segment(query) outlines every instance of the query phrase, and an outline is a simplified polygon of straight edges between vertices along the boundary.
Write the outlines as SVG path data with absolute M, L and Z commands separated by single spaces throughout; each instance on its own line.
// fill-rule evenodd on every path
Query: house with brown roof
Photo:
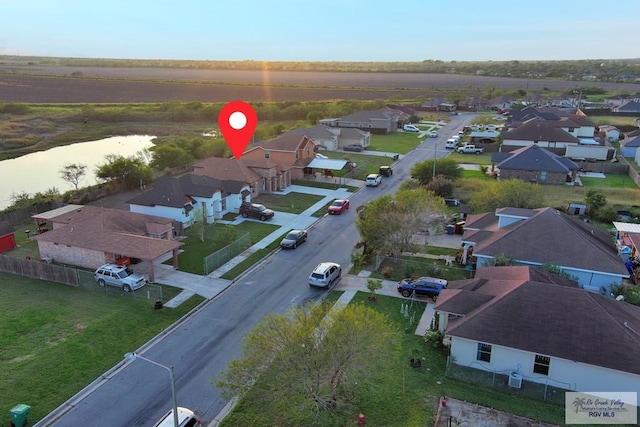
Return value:
M 198 161 L 191 165 L 193 174 L 206 176 L 225 181 L 232 181 L 246 183 L 250 188 L 250 197 L 255 197 L 260 193 L 260 189 L 263 188 L 264 178 L 241 161 L 234 158 L 209 157 Z M 250 202 L 250 199 L 245 200 Z
M 291 185 L 291 180 L 302 179 L 304 175 L 311 172 L 307 167 L 315 157 L 315 143 L 310 137 L 292 132 L 287 132 L 272 140 L 258 142 L 244 152 L 240 161 L 263 178 L 263 183 L 260 191 L 269 192 L 280 191 Z
M 179 177 L 171 177 L 165 176 L 158 178 L 151 189 L 128 200 L 131 212 L 171 218 L 186 228 L 196 221 L 203 221 L 211 223 L 220 218 L 229 212 L 237 211 L 243 201 L 250 201 L 251 188 L 247 182 L 225 179 L 219 179 L 204 175 L 186 174 Z
M 526 387 L 526 381 L 574 391 L 638 392 L 640 388 L 640 363 L 636 360 L 640 350 L 640 307 L 580 289 L 566 279 L 531 267 L 519 266 L 515 267 L 495 267 L 479 269 L 473 279 L 449 282 L 449 287 L 441 292 L 434 307 L 439 316 L 439 327 L 450 344 L 451 361 L 459 367 L 484 371 L 490 374 L 519 380 L 508 384 L 513 387 Z
M 140 259 L 147 264 L 150 282 L 154 280 L 153 262 L 161 257 L 172 254 L 174 267 L 178 268 L 178 250 L 183 244 L 173 239 L 174 221 L 170 218 L 141 214 L 118 209 L 110 209 L 92 206 L 74 205 L 70 209 L 56 210 L 53 215 L 39 214 L 33 217 L 38 221 L 46 220 L 52 224 L 53 229 L 33 237 L 37 242 L 41 257 L 53 259 L 57 262 L 93 269 L 107 263 L 113 263 L 121 256 Z
M 469 262 L 471 252 L 476 261 L 476 270 L 494 266 L 497 257 L 506 256 L 516 265 L 525 265 L 538 266 L 550 264 L 558 267 L 562 272 L 575 278 L 581 287 L 593 292 L 609 295 L 612 284 L 619 285 L 629 274 L 617 252 L 613 238 L 607 231 L 555 209 L 547 207 L 538 209 L 500 208 L 493 212 L 467 216 L 462 239 L 464 256 L 462 261 Z
M 567 158 L 558 155 L 537 145 L 532 145 L 509 152 L 502 152 L 492 153 L 492 162 L 496 164 L 497 173 L 498 179 L 502 180 L 511 179 L 518 179 L 527 182 L 533 182 L 542 184 L 573 185 L 575 181 L 579 167 L 576 163 Z

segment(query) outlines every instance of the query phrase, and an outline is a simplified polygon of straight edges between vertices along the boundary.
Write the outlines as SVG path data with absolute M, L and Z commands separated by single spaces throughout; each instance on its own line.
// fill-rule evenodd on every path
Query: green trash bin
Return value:
M 17 404 L 9 411 L 12 417 L 12 425 L 18 427 L 22 427 L 26 425 L 28 421 L 28 415 L 31 408 L 30 406 L 23 404 Z

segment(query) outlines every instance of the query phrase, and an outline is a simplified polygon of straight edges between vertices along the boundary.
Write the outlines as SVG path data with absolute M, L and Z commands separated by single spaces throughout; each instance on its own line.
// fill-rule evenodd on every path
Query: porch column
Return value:
M 149 280 L 150 282 L 154 282 L 155 281 L 154 266 L 153 260 L 146 260 L 148 268 Z

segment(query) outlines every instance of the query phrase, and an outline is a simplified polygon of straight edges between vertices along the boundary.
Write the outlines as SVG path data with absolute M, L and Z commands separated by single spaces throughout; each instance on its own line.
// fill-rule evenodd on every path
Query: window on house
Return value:
M 534 144 L 538 144 L 539 141 L 538 140 L 534 140 L 533 142 Z
M 547 177 L 547 171 L 541 171 L 540 174 L 540 180 L 542 181 L 546 181 Z
M 570 128 L 572 127 L 568 128 L 569 130 L 567 131 L 571 132 L 574 132 L 575 130 L 575 128 Z
M 550 357 L 546 356 L 539 355 L 535 355 L 534 365 L 533 370 L 534 373 L 536 373 L 544 375 L 548 375 L 549 371 L 550 363 Z
M 264 153 L 265 158 L 268 159 L 270 158 L 270 152 L 269 150 L 265 150 Z
M 298 159 L 299 157 L 299 153 L 296 149 L 295 156 L 295 158 Z
M 488 344 L 480 343 L 478 343 L 476 360 L 488 362 L 490 363 L 492 346 Z
M 221 199 L 221 210 L 224 211 L 227 209 L 226 205 L 227 205 L 226 201 L 226 197 Z

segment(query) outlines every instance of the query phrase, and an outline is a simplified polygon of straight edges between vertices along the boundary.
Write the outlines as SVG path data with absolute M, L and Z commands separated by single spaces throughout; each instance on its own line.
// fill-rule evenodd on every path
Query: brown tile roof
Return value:
M 180 247 L 182 243 L 172 240 L 160 239 L 147 236 L 148 230 L 153 229 L 157 234 L 172 233 L 173 227 L 173 220 L 169 218 L 140 214 L 117 209 L 109 209 L 91 206 L 83 206 L 78 210 L 53 218 L 52 222 L 64 225 L 47 232 L 34 236 L 35 240 L 54 243 L 75 247 L 125 255 L 142 259 L 154 259 L 172 250 Z
M 574 287 L 533 280 L 516 280 L 480 279 L 475 281 L 464 281 L 461 287 L 457 287 L 455 282 L 450 282 L 451 289 L 442 290 L 435 307 L 437 311 L 461 314 L 462 317 L 451 319 L 446 331 L 448 335 L 564 359 L 636 374 L 640 374 L 640 365 L 637 361 L 637 356 L 640 352 L 640 307 L 635 306 Z M 504 275 L 504 268 L 497 276 Z
M 220 179 L 238 181 L 244 182 L 250 184 L 254 183 L 262 179 L 262 177 L 243 163 L 243 159 L 240 160 L 214 157 L 210 157 L 197 162 L 192 165 L 194 174 L 208 176 Z
M 501 133 L 504 140 L 545 141 L 562 142 L 575 143 L 579 143 L 578 139 L 557 126 L 555 121 L 549 121 L 536 117 L 526 121 L 516 128 L 510 129 Z

